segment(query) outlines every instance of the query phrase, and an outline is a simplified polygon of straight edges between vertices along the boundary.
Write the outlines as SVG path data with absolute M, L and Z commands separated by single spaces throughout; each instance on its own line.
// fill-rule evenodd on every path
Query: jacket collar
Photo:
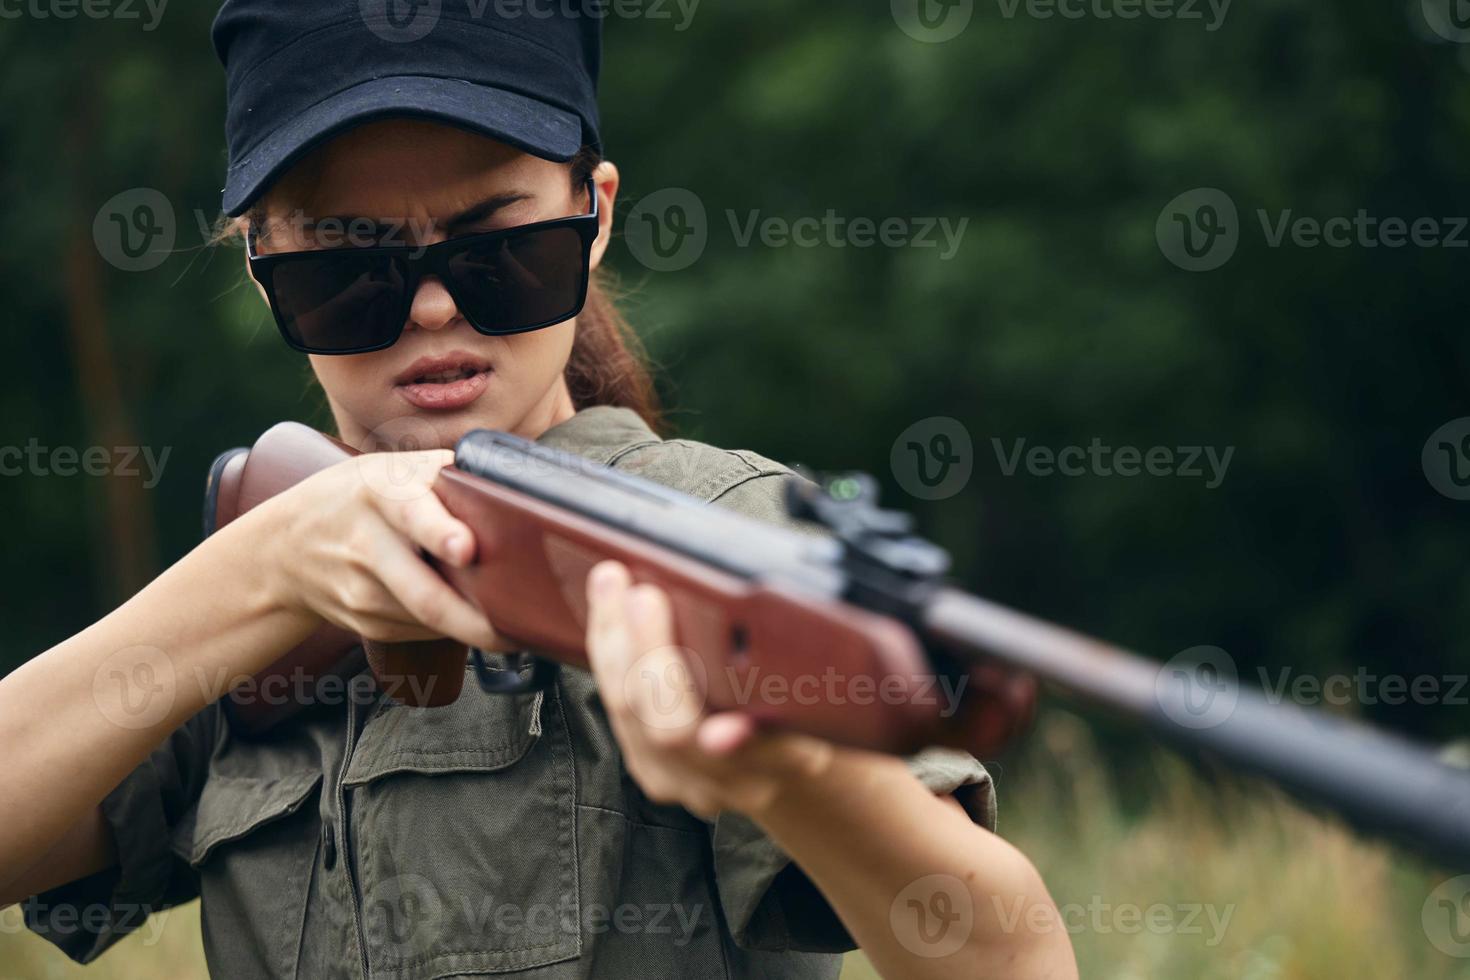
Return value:
M 568 419 L 546 430 L 536 441 L 541 444 L 585 457 L 605 465 L 613 463 L 617 457 L 632 447 L 662 441 L 633 409 L 617 406 L 599 405 L 584 408 Z

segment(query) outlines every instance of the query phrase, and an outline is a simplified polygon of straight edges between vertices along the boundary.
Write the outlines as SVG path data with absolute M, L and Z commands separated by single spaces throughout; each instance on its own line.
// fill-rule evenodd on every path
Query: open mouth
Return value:
M 462 353 L 453 353 L 448 355 L 422 358 L 411 365 L 395 379 L 394 389 L 412 405 L 420 409 L 443 410 L 461 408 L 477 399 L 487 387 L 493 370 L 485 360 Z
M 445 384 L 456 381 L 471 378 L 482 371 L 469 365 L 456 370 L 441 371 L 420 375 L 413 378 L 408 383 L 416 385 L 431 384 Z

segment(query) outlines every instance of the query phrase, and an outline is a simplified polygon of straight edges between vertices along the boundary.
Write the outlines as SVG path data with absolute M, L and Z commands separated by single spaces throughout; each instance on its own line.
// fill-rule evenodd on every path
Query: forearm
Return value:
M 1077 976 L 1071 946 L 1040 876 L 1028 860 L 1010 844 L 973 823 L 954 802 L 933 796 L 899 760 L 842 751 L 820 778 L 792 786 L 753 818 L 796 862 L 822 892 L 882 976 L 910 978 L 944 977 L 1068 978 Z
M 226 691 L 233 680 L 260 670 L 304 638 L 315 625 L 310 617 L 275 601 L 257 547 L 271 531 L 269 510 L 263 509 L 226 526 L 103 619 L 24 664 L 0 682 L 0 743 L 8 748 L 0 799 L 0 894 L 4 894 L 174 729 Z

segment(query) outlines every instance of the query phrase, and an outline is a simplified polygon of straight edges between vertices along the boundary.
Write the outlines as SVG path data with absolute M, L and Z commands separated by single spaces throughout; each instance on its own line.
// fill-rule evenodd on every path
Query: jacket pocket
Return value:
M 577 957 L 581 950 L 574 772 L 569 739 L 558 694 L 516 696 L 488 695 L 470 683 L 451 706 L 429 709 L 386 707 L 366 724 L 344 780 L 371 975 L 395 980 L 428 980 L 459 975 L 522 971 Z
M 274 778 L 210 775 L 192 812 L 174 833 L 173 847 L 199 875 L 205 945 L 212 963 L 228 964 L 233 975 L 291 978 L 296 976 L 309 884 L 317 848 L 320 820 L 316 807 L 308 806 L 323 778 L 319 772 L 305 772 Z

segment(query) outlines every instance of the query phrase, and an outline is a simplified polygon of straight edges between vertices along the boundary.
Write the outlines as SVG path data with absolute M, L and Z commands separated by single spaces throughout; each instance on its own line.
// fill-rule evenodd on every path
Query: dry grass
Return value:
M 1113 980 L 1400 980 L 1470 980 L 1470 959 L 1446 956 L 1430 945 L 1421 925 L 1421 908 L 1433 887 L 1447 877 L 1385 845 L 1363 840 L 1254 785 L 1227 787 L 1210 786 L 1178 760 L 1159 750 L 1140 757 L 1131 778 L 1153 788 L 1143 802 L 1122 798 L 1082 722 L 1059 712 L 1046 717 L 1023 757 L 1000 776 L 1003 833 L 1033 858 L 1068 917 L 1083 977 Z M 85 971 L 19 928 L 17 909 L 0 913 L 0 979 L 187 980 L 204 976 L 196 905 L 170 912 L 154 940 L 135 934 Z M 875 975 L 860 955 L 851 956 L 842 980 L 868 980 Z
M 1121 798 L 1083 723 L 1064 713 L 1048 715 L 1013 774 L 1001 773 L 1002 832 L 1034 860 L 1070 923 L 1082 977 L 1115 980 L 1470 980 L 1470 959 L 1447 956 L 1430 943 L 1421 924 L 1421 910 L 1432 889 L 1451 874 L 1432 869 L 1394 848 L 1358 837 L 1342 827 L 1312 815 L 1258 784 L 1212 787 L 1175 757 L 1156 749 L 1141 757 L 1132 777 L 1153 787 L 1144 806 Z M 1120 911 L 1158 905 L 1159 928 L 1148 928 Z M 842 980 L 866 980 L 876 975 L 854 957 Z M 1186 914 L 1202 909 L 1187 929 Z
M 198 902 L 152 916 L 146 927 L 120 941 L 88 968 L 76 965 L 49 944 L 24 929 L 19 908 L 13 907 L 0 911 L 0 980 L 168 980 L 203 980 L 208 977 L 200 940 Z

